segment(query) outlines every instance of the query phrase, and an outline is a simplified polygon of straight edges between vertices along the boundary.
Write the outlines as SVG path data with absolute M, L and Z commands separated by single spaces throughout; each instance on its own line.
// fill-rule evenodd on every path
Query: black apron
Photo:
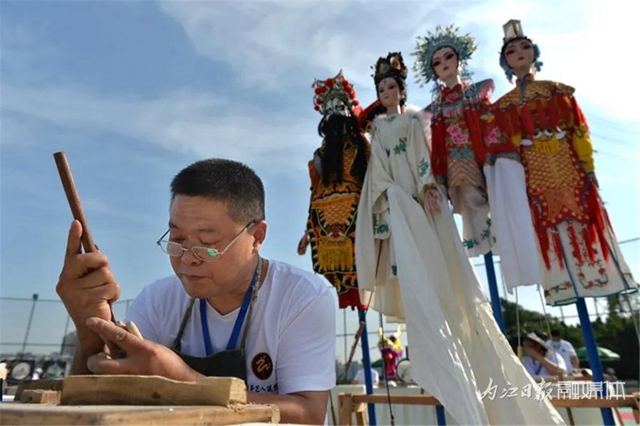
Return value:
M 247 370 L 245 348 L 246 337 L 250 322 L 253 305 L 256 298 L 259 285 L 263 260 L 259 258 L 255 273 L 244 297 L 233 331 L 226 349 L 213 353 L 211 345 L 206 312 L 207 301 L 203 299 L 199 300 L 203 337 L 207 354 L 207 357 L 197 357 L 181 353 L 181 339 L 185 328 L 193 310 L 196 299 L 192 298 L 183 317 L 177 336 L 174 341 L 173 349 L 188 366 L 204 376 L 227 377 L 235 377 L 247 381 Z M 244 322 L 245 314 L 248 318 L 243 333 L 239 348 L 236 348 L 237 340 Z

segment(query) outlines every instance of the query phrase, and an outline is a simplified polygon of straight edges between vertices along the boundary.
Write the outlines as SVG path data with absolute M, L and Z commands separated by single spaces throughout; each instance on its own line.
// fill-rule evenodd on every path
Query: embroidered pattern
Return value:
M 341 308 L 348 306 L 359 306 L 359 297 L 357 289 L 357 277 L 355 267 L 355 231 L 357 211 L 362 185 L 362 181 L 356 176 L 352 175 L 352 169 L 357 153 L 357 145 L 349 140 L 345 140 L 343 156 L 343 182 L 334 182 L 325 186 L 317 170 L 313 160 L 309 162 L 309 169 L 312 183 L 310 208 L 307 229 L 310 236 L 310 245 L 314 272 L 321 274 L 332 284 L 337 288 Z M 324 144 L 317 154 L 323 150 Z M 370 157 L 367 149 L 366 157 Z
M 429 168 L 429 164 L 423 157 L 420 161 L 419 166 L 419 175 L 420 177 L 424 177 L 428 172 Z
M 393 149 L 395 154 L 399 154 L 403 152 L 406 152 L 407 140 L 407 138 L 405 137 L 401 137 L 400 139 L 399 137 L 399 142 Z

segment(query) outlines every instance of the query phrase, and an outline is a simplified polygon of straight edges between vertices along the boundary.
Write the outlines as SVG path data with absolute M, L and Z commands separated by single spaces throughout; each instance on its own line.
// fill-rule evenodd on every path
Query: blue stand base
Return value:
M 577 309 L 585 342 L 590 367 L 593 373 L 593 379 L 595 383 L 601 383 L 603 391 L 598 397 L 605 397 L 607 391 L 601 361 L 597 350 L 597 346 L 593 332 L 592 326 L 590 321 L 586 304 L 583 298 L 578 298 L 576 304 Z M 603 423 L 606 426 L 615 426 L 612 408 L 601 408 Z
M 436 406 L 437 425 L 441 426 L 445 426 L 446 424 L 446 420 L 445 411 L 443 406 Z
M 502 315 L 502 311 L 498 289 L 492 253 L 490 252 L 484 255 L 484 260 L 490 294 L 491 302 L 495 320 L 504 334 L 506 333 L 505 323 Z
M 366 311 L 359 309 L 358 310 L 360 322 L 364 322 L 364 328 L 361 337 L 362 359 L 364 371 L 366 392 L 368 396 L 373 394 L 373 387 L 371 369 L 371 363 L 367 330 L 366 323 Z M 368 412 L 369 424 L 372 426 L 376 426 L 377 422 L 376 421 L 375 404 L 368 404 Z

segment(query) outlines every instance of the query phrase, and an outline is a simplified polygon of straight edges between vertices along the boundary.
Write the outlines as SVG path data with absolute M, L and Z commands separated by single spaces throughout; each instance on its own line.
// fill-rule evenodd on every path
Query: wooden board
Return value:
M 36 404 L 0 403 L 0 425 L 143 425 L 230 425 L 254 422 L 267 423 L 279 423 L 280 415 L 278 408 L 274 405 L 240 404 L 230 407 L 194 406 L 172 406 L 154 407 L 132 406 L 52 406 Z
M 78 375 L 65 378 L 60 405 L 152 405 L 156 406 L 169 405 L 206 405 L 227 407 L 234 404 L 247 402 L 246 384 L 240 379 L 229 377 L 209 377 L 193 382 L 185 382 L 177 381 L 158 376 L 95 375 Z

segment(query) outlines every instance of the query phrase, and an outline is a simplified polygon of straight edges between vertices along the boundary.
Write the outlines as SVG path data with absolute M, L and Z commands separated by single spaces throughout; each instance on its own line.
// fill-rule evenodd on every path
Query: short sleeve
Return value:
M 577 355 L 576 351 L 571 343 L 567 341 L 565 341 L 564 340 L 563 345 L 565 345 L 567 351 L 571 356 L 575 356 Z
M 567 367 L 563 357 L 559 354 L 556 352 L 551 360 L 553 362 L 566 373 L 567 371 Z
M 337 298 L 336 290 L 326 285 L 317 296 L 304 301 L 305 306 L 297 309 L 293 315 L 282 326 L 279 337 L 278 354 L 276 369 L 279 393 L 286 394 L 309 391 L 325 391 L 334 388 L 336 384 L 335 357 L 335 341 Z
M 149 340 L 157 343 L 164 344 L 165 342 L 160 342 L 160 335 L 155 328 L 155 324 L 158 324 L 152 299 L 150 296 L 150 287 L 146 286 L 143 290 L 131 303 L 125 317 L 125 322 L 131 321 L 135 324 L 145 340 Z

